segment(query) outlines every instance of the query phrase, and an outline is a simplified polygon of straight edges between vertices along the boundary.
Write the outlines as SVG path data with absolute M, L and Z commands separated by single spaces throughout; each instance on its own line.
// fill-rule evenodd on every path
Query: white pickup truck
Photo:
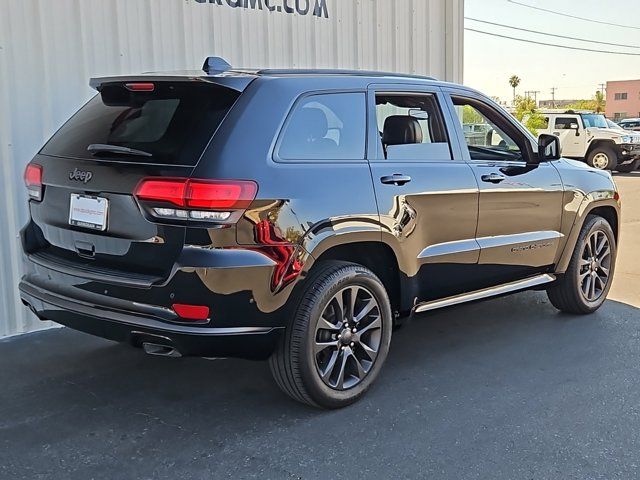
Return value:
M 610 128 L 604 115 L 593 113 L 577 113 L 573 111 L 568 111 L 563 113 L 542 113 L 547 123 L 547 128 L 537 130 L 540 134 L 544 133 L 556 135 L 560 138 L 563 157 L 583 160 L 591 166 L 605 170 L 617 170 L 621 172 L 630 172 L 636 170 L 640 164 L 640 134 L 634 132 Z

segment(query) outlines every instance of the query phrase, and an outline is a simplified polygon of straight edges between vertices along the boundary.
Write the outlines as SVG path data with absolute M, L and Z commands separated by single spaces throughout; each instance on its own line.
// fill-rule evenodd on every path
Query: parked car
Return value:
M 463 124 L 463 129 L 466 141 L 468 145 L 482 145 L 486 144 L 487 140 L 487 135 L 492 135 L 492 129 L 490 125 L 485 123 L 481 123 L 479 124 Z
M 585 315 L 599 309 L 607 296 L 614 272 L 619 225 L 620 198 L 610 174 L 560 157 L 559 138 L 546 134 L 537 140 L 491 99 L 469 88 L 424 77 L 359 71 L 293 70 L 239 70 L 214 57 L 205 63 L 205 71 L 98 78 L 90 83 L 99 92 L 60 129 L 25 168 L 31 218 L 21 233 L 27 269 L 19 285 L 22 300 L 39 318 L 141 348 L 153 355 L 268 359 L 278 386 L 294 399 L 317 407 L 340 408 L 361 398 L 378 376 L 388 354 L 394 326 L 412 314 L 529 289 L 546 289 L 551 302 L 562 311 Z M 473 109 L 494 131 L 483 145 L 467 145 L 461 110 Z
M 539 133 L 553 134 L 560 138 L 563 156 L 584 161 L 591 166 L 603 170 L 617 170 L 621 172 L 630 172 L 636 170 L 640 164 L 640 134 L 629 132 L 623 133 L 617 129 L 613 129 L 608 125 L 607 120 L 602 114 L 590 113 L 577 113 L 573 111 L 568 111 L 563 113 L 548 113 L 544 114 L 548 124 L 546 129 L 539 129 Z
M 639 131 L 640 131 L 640 118 L 628 118 L 630 119 L 625 119 L 620 121 L 618 125 L 624 129 L 626 130 Z

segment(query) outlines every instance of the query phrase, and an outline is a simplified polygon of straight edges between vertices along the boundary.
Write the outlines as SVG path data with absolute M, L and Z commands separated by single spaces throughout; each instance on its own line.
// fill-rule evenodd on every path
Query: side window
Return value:
M 453 96 L 452 101 L 456 109 L 457 115 L 463 130 L 465 140 L 472 160 L 524 160 L 523 143 L 526 139 L 509 120 L 487 105 L 477 100 Z
M 573 117 L 557 117 L 555 121 L 555 129 L 559 130 L 568 129 L 578 129 L 579 126 L 577 118 Z
M 442 115 L 436 98 L 433 94 L 407 93 L 377 93 L 376 98 L 376 109 L 377 127 L 386 160 L 395 160 L 439 161 L 452 159 L 451 152 Z
M 364 93 L 334 93 L 311 95 L 297 103 L 285 126 L 281 139 L 277 155 L 284 160 L 363 160 L 365 156 L 366 130 L 366 97 Z

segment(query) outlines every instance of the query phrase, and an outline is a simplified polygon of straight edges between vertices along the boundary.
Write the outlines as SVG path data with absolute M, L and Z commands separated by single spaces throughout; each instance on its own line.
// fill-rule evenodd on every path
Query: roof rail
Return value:
M 202 70 L 208 74 L 215 72 L 220 73 L 225 72 L 231 70 L 231 65 L 227 61 L 220 57 L 210 56 L 212 57 L 207 57 L 202 68 Z
M 380 71 L 360 70 L 338 69 L 261 69 L 256 72 L 257 74 L 266 75 L 345 75 L 362 76 L 381 77 L 385 76 L 411 78 L 436 81 L 436 78 L 422 75 Z

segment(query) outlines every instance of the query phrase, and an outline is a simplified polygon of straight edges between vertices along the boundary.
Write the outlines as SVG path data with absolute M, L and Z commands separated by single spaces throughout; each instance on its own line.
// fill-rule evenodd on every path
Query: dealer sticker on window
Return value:
M 108 201 L 106 198 L 90 196 L 78 194 L 71 194 L 70 203 L 69 223 L 70 225 L 103 231 L 107 228 L 107 224 Z

